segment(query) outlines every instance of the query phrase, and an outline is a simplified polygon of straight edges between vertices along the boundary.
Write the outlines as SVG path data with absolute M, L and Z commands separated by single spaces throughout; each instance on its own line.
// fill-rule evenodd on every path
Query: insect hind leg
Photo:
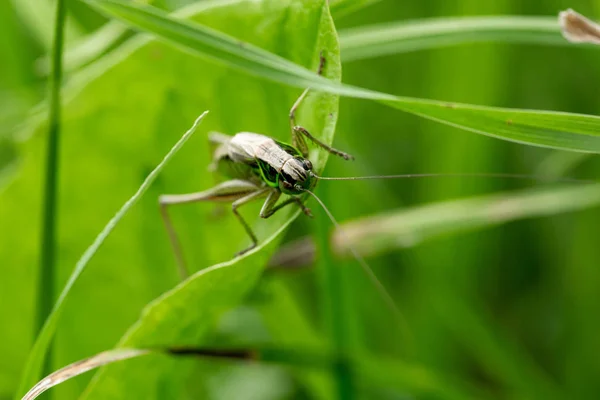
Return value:
M 250 201 L 249 197 L 257 193 L 266 194 L 262 188 L 250 182 L 242 180 L 231 180 L 222 183 L 210 189 L 200 192 L 184 194 L 162 195 L 159 198 L 160 211 L 176 261 L 180 275 L 184 280 L 189 274 L 177 233 L 168 212 L 168 208 L 173 205 L 187 204 L 201 202 L 232 202 L 237 205 L 234 208 L 234 214 L 241 220 L 244 227 L 254 242 L 256 241 L 253 233 L 249 227 L 237 212 L 235 208 L 243 203 L 238 203 L 242 200 Z

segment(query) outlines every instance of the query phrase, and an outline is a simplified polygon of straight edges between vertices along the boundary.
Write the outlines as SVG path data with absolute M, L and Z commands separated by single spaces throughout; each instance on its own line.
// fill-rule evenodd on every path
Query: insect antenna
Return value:
M 351 246 L 346 246 L 346 247 L 359 264 L 377 290 L 389 309 L 392 311 L 403 331 L 405 328 L 404 318 L 396 305 L 393 299 L 385 287 L 378 278 L 363 257 Z M 340 232 L 342 232 L 339 224 L 333 215 L 320 198 L 310 190 L 302 188 L 298 188 L 312 196 L 320 205 L 325 212 L 336 229 Z
M 545 182 L 582 183 L 598 183 L 597 181 L 572 178 L 553 178 L 536 175 L 524 174 L 498 173 L 425 173 L 407 174 L 385 175 L 362 176 L 342 177 L 323 177 L 312 173 L 313 177 L 319 180 L 344 181 L 359 180 L 392 179 L 428 178 L 447 177 L 479 178 L 488 178 L 511 179 L 536 181 Z

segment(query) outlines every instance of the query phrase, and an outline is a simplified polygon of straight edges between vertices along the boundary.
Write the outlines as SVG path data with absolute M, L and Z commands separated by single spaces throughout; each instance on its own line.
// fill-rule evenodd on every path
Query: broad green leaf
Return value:
M 137 346 L 144 347 L 155 347 L 161 345 L 189 346 L 200 345 L 219 316 L 242 301 L 245 295 L 257 281 L 269 256 L 277 247 L 276 237 L 286 228 L 291 220 L 288 219 L 273 235 L 265 239 L 259 248 L 255 249 L 243 258 L 216 265 L 197 273 L 144 308 L 141 318 L 130 329 L 118 346 L 125 347 Z M 109 393 L 114 393 L 119 398 L 139 397 L 146 398 L 158 398 L 158 393 L 166 393 L 169 398 L 181 397 L 184 383 L 191 369 L 182 367 L 175 368 L 176 360 L 149 359 L 132 371 L 125 366 L 114 365 L 99 373 L 87 389 L 83 397 L 87 399 L 106 398 Z M 190 304 L 198 304 L 197 308 L 190 307 Z
M 290 61 L 249 44 L 244 44 L 224 34 L 195 23 L 172 18 L 155 8 L 127 3 L 120 0 L 85 0 L 110 16 L 118 18 L 139 29 L 150 32 L 171 43 L 194 54 L 199 54 L 258 76 L 297 87 L 310 87 L 339 95 L 373 100 L 397 109 L 452 126 L 501 139 L 530 145 L 584 152 L 600 152 L 600 117 L 568 113 L 488 107 L 396 96 L 333 82 L 318 76 Z
M 65 105 L 60 216 L 70 223 L 62 227 L 59 263 L 63 280 L 70 272 L 70 267 L 119 205 L 138 184 L 148 165 L 197 110 L 210 104 L 211 114 L 204 131 L 215 130 L 230 134 L 242 131 L 266 133 L 286 142 L 290 141 L 288 113 L 300 91 L 254 80 L 232 70 L 194 59 L 172 48 L 145 38 L 135 38 L 102 60 L 103 65 L 92 65 L 77 77 L 77 91 L 70 91 Z M 134 323 L 143 305 L 173 286 L 177 281 L 174 261 L 156 204 L 157 194 L 198 191 L 213 186 L 212 175 L 206 171 L 211 153 L 204 135 L 197 135 L 166 170 L 164 176 L 109 238 L 66 300 L 54 351 L 55 369 L 72 361 L 112 347 L 126 328 Z M 276 245 L 275 238 L 298 213 L 290 207 L 255 225 L 261 247 L 245 257 L 204 270 L 158 300 L 129 331 L 122 344 L 137 342 L 149 345 L 167 342 L 181 344 L 198 342 L 220 313 L 236 304 L 252 286 Z M 332 80 L 340 80 L 339 49 L 331 18 L 322 1 L 270 1 L 246 1 L 237 5 L 218 4 L 196 17 L 202 22 L 277 53 L 316 71 L 320 51 L 327 58 L 325 75 Z M 186 259 L 194 271 L 230 258 L 248 243 L 248 238 L 236 219 L 225 209 L 217 219 L 214 205 L 204 204 L 173 209 L 171 214 L 183 243 Z M 33 184 L 39 164 L 40 141 L 36 135 L 24 145 L 25 163 L 19 182 L 8 188 L 2 199 L 2 224 L 16 224 L 25 209 L 23 199 L 37 199 L 38 193 Z M 297 121 L 324 141 L 331 143 L 337 116 L 337 96 L 312 92 L 298 111 Z M 106 397 L 101 393 L 123 387 L 121 394 L 155 392 L 152 386 L 137 387 L 133 374 L 124 375 L 116 368 L 100 375 L 88 396 Z M 150 361 L 135 372 L 139 378 L 141 369 L 149 371 L 147 377 L 174 374 L 178 376 L 165 390 L 169 393 L 178 393 L 185 371 L 174 372 L 167 363 L 157 367 Z M 14 252 L 8 260 L 12 265 L 27 265 L 31 263 L 32 254 Z M 82 380 L 57 389 L 61 397 L 81 392 Z M 258 220 L 258 203 L 241 210 L 248 221 Z M 326 153 L 318 152 L 310 155 L 318 172 L 324 167 Z M 36 379 L 28 376 L 22 387 L 30 386 Z M 38 348 L 32 356 L 37 360 L 45 348 Z M 88 333 L 103 331 L 102 340 Z M 188 316 L 178 308 L 187 303 Z M 312 33 L 298 37 L 298 30 Z M 16 234 L 14 240 L 23 240 L 23 234 Z M 7 247 L 0 250 L 2 254 L 10 252 Z
M 559 46 L 571 45 L 561 36 L 556 17 L 500 16 L 458 17 L 437 18 L 403 21 L 340 30 L 340 41 L 343 62 L 348 62 L 394 54 L 402 53 L 461 44 L 485 42 L 536 44 Z

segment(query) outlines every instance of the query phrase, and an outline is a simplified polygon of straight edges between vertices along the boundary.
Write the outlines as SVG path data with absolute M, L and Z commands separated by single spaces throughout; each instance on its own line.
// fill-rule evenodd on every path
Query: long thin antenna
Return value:
M 402 331 L 407 332 L 406 323 L 402 314 L 396 305 L 393 299 L 388 292 L 385 287 L 378 278 L 363 257 L 359 255 L 357 251 L 352 246 L 347 246 L 347 248 L 359 264 L 365 273 L 374 285 L 388 307 L 394 314 L 399 324 Z M 340 232 L 342 232 L 339 224 L 335 218 L 319 197 L 310 190 L 302 188 L 301 190 L 308 193 L 317 201 L 328 216 L 335 228 Z
M 312 173 L 312 176 L 320 180 L 342 181 L 361 180 L 388 179 L 428 178 L 447 177 L 485 178 L 492 178 L 513 179 L 550 182 L 579 183 L 597 183 L 596 181 L 590 180 L 585 180 L 573 178 L 552 178 L 540 176 L 523 174 L 499 173 L 427 173 L 407 174 L 385 175 L 362 176 L 344 177 L 322 177 Z

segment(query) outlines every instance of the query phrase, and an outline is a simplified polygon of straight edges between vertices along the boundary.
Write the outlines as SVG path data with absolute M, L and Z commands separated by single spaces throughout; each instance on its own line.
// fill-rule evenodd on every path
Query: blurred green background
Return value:
M 498 226 L 398 244 L 396 249 L 367 259 L 402 311 L 404 326 L 398 330 L 392 315 L 353 260 L 334 261 L 343 266 L 345 331 L 354 354 L 364 354 L 396 378 L 396 385 L 356 379 L 357 398 L 488 398 L 493 399 L 598 398 L 600 391 L 600 250 L 596 235 L 600 216 L 596 209 L 515 221 Z M 66 131 L 84 134 L 65 141 L 62 147 L 56 292 L 62 288 L 74 264 L 97 233 L 197 115 L 206 108 L 212 111 L 199 133 L 107 243 L 75 288 L 58 328 L 50 370 L 114 346 L 147 303 L 177 284 L 176 272 L 155 201 L 159 193 L 196 190 L 210 184 L 205 168 L 209 160 L 204 141 L 207 130 L 272 132 L 286 125 L 287 110 L 299 92 L 237 73 L 222 74 L 219 67 L 158 45 L 143 49 L 144 55 L 115 67 L 109 56 L 83 75 L 67 70 L 65 84 L 77 87 L 78 79 L 90 82 L 81 95 L 76 88 L 68 93 L 80 100 L 65 112 Z M 52 36 L 52 3 L 45 0 L 0 1 L 0 322 L 0 400 L 13 397 L 36 330 L 36 299 L 45 129 L 39 125 L 39 106 L 46 96 L 47 81 L 44 67 Z M 597 49 L 498 43 L 476 43 L 342 63 L 343 82 L 388 93 L 484 105 L 597 114 L 600 107 Z M 538 174 L 554 167 L 567 176 L 593 179 L 600 166 L 596 158 L 505 142 L 437 124 L 366 101 L 343 98 L 340 107 L 335 145 L 357 157 L 352 164 L 331 157 L 324 175 L 335 176 L 437 172 L 444 173 L 501 172 Z M 233 310 L 219 309 L 220 319 L 208 332 L 210 346 L 262 343 L 320 349 L 327 340 L 319 297 L 319 279 L 314 269 L 266 273 L 241 305 Z M 154 398 L 201 398 L 230 399 L 333 398 L 335 374 L 286 365 L 256 365 L 210 360 L 169 361 L 189 364 L 182 391 L 173 391 L 171 380 L 158 376 Z M 434 178 L 389 181 L 323 182 L 317 190 L 340 222 L 379 213 L 495 192 L 530 188 L 530 182 L 485 178 Z M 553 16 L 569 6 L 589 16 L 600 16 L 600 1 L 418 1 L 382 0 L 333 19 L 338 30 L 386 22 L 449 16 L 511 15 Z M 226 260 L 244 237 L 240 227 L 228 217 L 216 222 L 213 207 L 205 205 L 175 215 L 176 223 L 184 225 L 182 239 L 196 270 Z M 106 23 L 106 19 L 79 1 L 68 0 L 67 48 Z M 282 241 L 286 242 L 330 229 L 320 213 L 315 222 L 300 216 Z M 217 28 L 233 24 L 228 33 L 243 32 L 244 10 L 233 16 L 220 10 L 210 13 L 201 21 Z M 88 375 L 53 391 L 54 398 L 77 398 L 90 380 Z M 151 4 L 171 11 L 192 2 L 187 0 L 159 0 Z M 310 68 L 312 62 L 289 50 L 289 58 Z M 257 8 L 245 24 L 261 26 Z M 126 54 L 129 42 L 123 38 L 113 45 Z M 112 398 L 136 398 L 134 389 L 129 393 L 111 393 Z M 135 361 L 123 365 L 134 376 L 139 365 Z M 273 40 L 271 51 L 287 48 Z M 180 90 L 182 78 L 190 90 Z

